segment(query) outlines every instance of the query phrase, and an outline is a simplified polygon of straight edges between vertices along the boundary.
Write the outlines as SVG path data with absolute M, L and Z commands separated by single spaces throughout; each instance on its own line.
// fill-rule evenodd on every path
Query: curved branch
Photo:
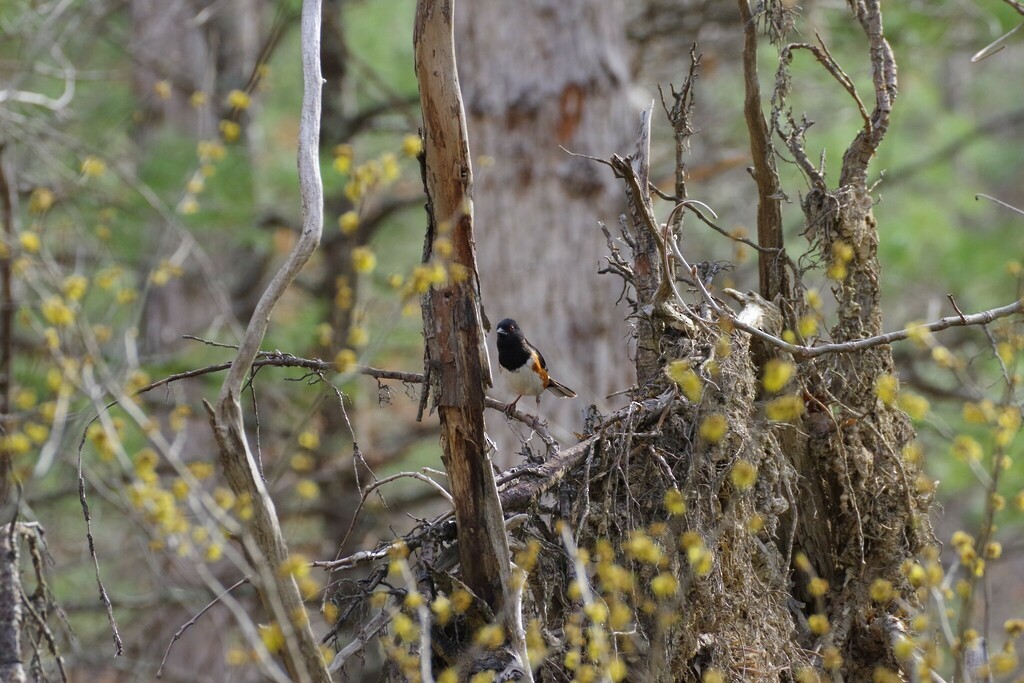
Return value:
M 304 613 L 303 601 L 297 585 L 289 572 L 280 570 L 288 554 L 273 501 L 259 472 L 245 433 L 240 401 L 243 384 L 251 370 L 268 327 L 271 313 L 277 303 L 319 244 L 323 225 L 323 191 L 318 157 L 322 81 L 320 64 L 321 0 L 303 0 L 301 26 L 304 88 L 298 143 L 298 168 L 303 220 L 302 232 L 293 250 L 260 299 L 223 383 L 215 410 L 206 404 L 219 449 L 221 466 L 234 494 L 251 497 L 254 515 L 246 524 L 243 542 L 253 565 L 253 582 L 264 606 L 285 634 L 284 661 L 293 680 L 315 683 L 327 683 L 331 680 L 308 620 L 296 620 L 296 615 Z

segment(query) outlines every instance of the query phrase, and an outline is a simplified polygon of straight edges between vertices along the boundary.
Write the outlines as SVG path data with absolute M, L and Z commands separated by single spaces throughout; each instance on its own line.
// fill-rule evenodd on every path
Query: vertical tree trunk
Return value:
M 540 412 L 553 423 L 579 429 L 581 411 L 591 402 L 604 407 L 606 395 L 633 382 L 630 364 L 622 361 L 627 331 L 623 309 L 612 306 L 622 292 L 619 280 L 597 273 L 607 250 L 597 222 L 606 221 L 614 233 L 624 205 L 614 181 L 592 162 L 568 155 L 560 146 L 575 152 L 603 155 L 611 151 L 627 152 L 631 147 L 637 106 L 630 101 L 629 53 L 623 23 L 624 3 L 620 0 L 598 3 L 582 0 L 556 2 L 475 0 L 458 13 L 460 69 L 477 171 L 477 222 L 480 233 L 480 272 L 488 318 L 495 321 L 508 316 L 518 320 L 531 341 L 541 348 L 556 377 L 578 391 L 579 401 L 544 400 Z
M 20 568 L 18 557 L 18 535 L 14 522 L 0 525 L 0 683 L 24 683 L 26 679 L 22 658 L 20 635 L 22 620 Z
M 427 369 L 442 431 L 443 455 L 454 499 L 463 581 L 498 614 L 504 605 L 510 577 L 509 552 L 501 509 L 486 447 L 483 416 L 485 387 L 490 385 L 490 371 L 481 321 L 473 221 L 473 180 L 465 118 L 455 65 L 453 0 L 419 0 L 414 35 L 416 69 L 424 121 L 425 183 L 428 196 L 429 221 L 423 261 L 444 263 L 444 256 L 434 254 L 435 241 L 442 236 L 451 240 L 452 252 L 447 264 L 448 282 L 429 290 L 422 300 Z

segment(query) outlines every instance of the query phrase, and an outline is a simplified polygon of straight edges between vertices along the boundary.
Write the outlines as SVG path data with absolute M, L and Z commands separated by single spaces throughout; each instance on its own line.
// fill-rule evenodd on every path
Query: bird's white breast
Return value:
M 516 393 L 521 395 L 538 396 L 544 392 L 545 388 L 539 375 L 535 372 L 530 363 L 527 363 L 515 371 L 509 371 L 499 365 L 500 370 L 507 380 L 509 387 Z

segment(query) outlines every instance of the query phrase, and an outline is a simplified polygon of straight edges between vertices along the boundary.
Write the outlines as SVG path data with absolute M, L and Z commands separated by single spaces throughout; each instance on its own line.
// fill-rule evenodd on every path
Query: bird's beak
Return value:
M 503 329 L 497 329 L 496 332 L 499 335 L 503 335 L 507 334 L 507 330 Z

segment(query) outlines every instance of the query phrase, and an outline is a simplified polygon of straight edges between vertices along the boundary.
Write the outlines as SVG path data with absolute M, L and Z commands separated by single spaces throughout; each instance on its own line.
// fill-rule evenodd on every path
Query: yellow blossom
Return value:
M 354 269 L 359 273 L 367 274 L 373 271 L 376 266 L 377 261 L 376 256 L 370 248 L 365 246 L 353 248 L 351 255 Z
M 869 591 L 871 599 L 875 602 L 880 603 L 888 603 L 894 598 L 894 592 L 892 583 L 886 579 L 878 578 L 871 585 Z
M 62 290 L 66 298 L 71 301 L 79 301 L 84 295 L 87 289 L 88 281 L 84 275 L 74 274 L 64 278 L 62 285 Z
M 669 378 L 678 384 L 687 398 L 693 402 L 699 401 L 702 395 L 703 389 L 703 384 L 699 376 L 692 370 L 688 361 L 682 360 L 677 360 L 668 364 L 665 371 Z
M 4 449 L 16 455 L 21 455 L 26 453 L 32 448 L 31 440 L 23 433 L 19 431 L 15 431 L 2 438 L 0 441 L 3 445 Z
M 899 395 L 898 402 L 899 406 L 914 420 L 922 420 L 928 413 L 930 409 L 930 405 L 927 399 L 917 394 L 910 392 L 904 392 Z
M 225 654 L 225 661 L 230 666 L 242 666 L 248 662 L 248 652 L 243 648 L 235 646 L 230 648 L 229 648 Z
M 908 338 L 918 346 L 923 348 L 927 346 L 932 336 L 931 330 L 926 327 L 926 323 L 922 321 L 912 321 L 905 324 L 908 331 Z
M 309 453 L 298 453 L 290 457 L 289 462 L 291 468 L 297 472 L 310 472 L 315 468 L 316 462 L 314 458 Z
M 904 447 L 902 453 L 903 457 L 906 462 L 913 465 L 920 465 L 924 459 L 924 454 L 920 444 L 916 442 L 913 442 Z
M 771 359 L 765 364 L 764 373 L 762 384 L 765 390 L 770 393 L 775 393 L 784 388 L 792 376 L 795 369 L 793 363 L 787 361 L 776 359 Z
M 805 339 L 812 337 L 817 334 L 818 328 L 818 319 L 811 315 L 807 315 L 800 318 L 798 322 L 798 330 L 801 336 Z
M 235 89 L 230 92 L 227 97 L 227 103 L 230 107 L 241 110 L 244 110 L 250 107 L 251 103 L 251 99 L 249 95 L 243 91 Z
M 898 380 L 893 374 L 882 374 L 877 377 L 875 383 L 875 394 L 884 405 L 891 406 L 897 399 L 899 385 Z
M 396 156 L 391 153 L 386 153 L 381 158 L 381 178 L 383 182 L 390 183 L 397 179 L 400 173 Z
M 443 595 L 438 595 L 431 604 L 430 608 L 439 624 L 444 625 L 448 623 L 452 615 L 452 605 L 450 599 Z
M 301 499 L 308 500 L 314 500 L 319 497 L 320 493 L 319 485 L 314 481 L 308 478 L 300 479 L 296 486 L 296 492 Z
M 678 588 L 678 581 L 670 572 L 663 572 L 655 576 L 651 581 L 651 588 L 654 595 L 664 598 L 674 595 Z
M 992 419 L 994 415 L 994 407 L 991 401 L 984 401 L 979 403 L 969 402 L 964 403 L 962 411 L 965 421 L 972 424 L 984 424 Z
M 165 100 L 169 99 L 172 93 L 172 90 L 170 82 L 166 80 L 158 80 L 153 85 L 153 91 L 159 99 Z
M 335 356 L 334 363 L 339 373 L 345 373 L 349 372 L 355 368 L 357 361 L 357 357 L 355 353 L 352 349 L 343 349 Z
M 686 504 L 685 499 L 681 491 L 675 487 L 666 491 L 664 498 L 664 503 L 666 511 L 673 516 L 681 516 L 685 514 L 686 510 Z
M 960 434 L 955 437 L 952 447 L 952 451 L 955 457 L 965 462 L 980 460 L 983 454 L 983 450 L 981 444 L 971 437 L 964 434 Z
M 347 174 L 351 169 L 351 164 L 352 160 L 351 156 L 336 156 L 332 163 L 333 168 L 340 174 Z
M 402 153 L 408 157 L 415 158 L 422 150 L 422 141 L 419 135 L 408 134 L 403 138 L 402 147 Z
M 23 250 L 28 253 L 38 253 L 41 248 L 41 241 L 39 237 L 35 232 L 29 231 L 24 231 L 19 236 L 19 242 Z
M 350 346 L 357 347 L 363 347 L 368 343 L 369 339 L 368 332 L 364 326 L 358 325 L 353 325 L 350 329 L 347 341 Z
M 741 459 L 736 462 L 731 471 L 730 478 L 735 487 L 739 490 L 744 490 L 750 488 L 756 482 L 757 476 L 757 468 L 747 460 Z
M 794 394 L 781 396 L 769 402 L 765 408 L 765 412 L 768 419 L 777 422 L 787 422 L 794 421 L 802 415 L 804 407 L 804 403 L 800 395 Z
M 339 229 L 343 234 L 348 235 L 355 233 L 359 226 L 359 216 L 357 212 L 352 210 L 350 210 L 343 213 L 338 220 Z
M 58 327 L 67 327 L 74 323 L 75 319 L 75 314 L 73 310 L 64 303 L 63 299 L 59 296 L 53 295 L 44 300 L 41 305 L 41 311 L 43 316 L 47 322 Z
M 707 416 L 701 423 L 698 432 L 701 438 L 710 443 L 716 443 L 724 437 L 728 429 L 728 424 L 725 416 L 717 413 Z
M 627 554 L 634 559 L 650 564 L 655 565 L 661 562 L 664 556 L 662 549 L 654 540 L 643 531 L 638 529 L 631 532 L 629 539 L 623 544 L 623 548 Z
M 502 626 L 498 624 L 489 624 L 478 629 L 474 637 L 474 643 L 482 647 L 490 649 L 495 649 L 499 647 L 503 644 L 505 639 L 504 630 Z
M 80 168 L 83 175 L 88 178 L 93 178 L 101 176 L 106 172 L 106 163 L 101 159 L 95 156 L 87 156 L 82 160 Z
M 1012 672 L 1016 670 L 1019 664 L 1019 659 L 1011 644 L 1009 648 L 991 655 L 989 665 L 991 672 L 997 675 L 1004 675 Z
M 835 261 L 829 265 L 826 271 L 826 276 L 829 278 L 840 282 L 846 279 L 848 272 L 846 264 L 838 261 Z
M 894 644 L 893 651 L 897 658 L 904 660 L 908 659 L 913 655 L 915 648 L 914 642 L 910 639 L 900 635 L 896 640 Z
M 27 388 L 19 388 L 14 395 L 14 403 L 17 408 L 21 410 L 28 410 L 34 407 L 37 401 L 37 396 L 35 391 Z
M 53 204 L 56 198 L 54 194 L 50 189 L 43 187 L 36 187 L 29 196 L 28 207 L 29 213 L 36 215 L 46 212 Z
M 206 104 L 207 100 L 207 96 L 205 92 L 201 91 L 194 91 L 191 95 L 189 99 L 190 105 L 195 108 L 199 108 Z
M 224 119 L 219 122 L 218 127 L 225 142 L 231 143 L 237 141 L 241 135 L 241 126 L 236 122 L 228 119 Z
M 695 574 L 699 576 L 705 576 L 710 572 L 713 567 L 713 554 L 702 544 L 687 548 L 687 558 Z
M 823 635 L 829 632 L 830 626 L 826 615 L 822 614 L 814 614 L 808 617 L 808 624 L 812 633 L 819 635 Z
M 453 609 L 458 613 L 464 613 L 472 604 L 473 596 L 468 592 L 459 588 L 459 590 L 454 591 L 450 597 Z

